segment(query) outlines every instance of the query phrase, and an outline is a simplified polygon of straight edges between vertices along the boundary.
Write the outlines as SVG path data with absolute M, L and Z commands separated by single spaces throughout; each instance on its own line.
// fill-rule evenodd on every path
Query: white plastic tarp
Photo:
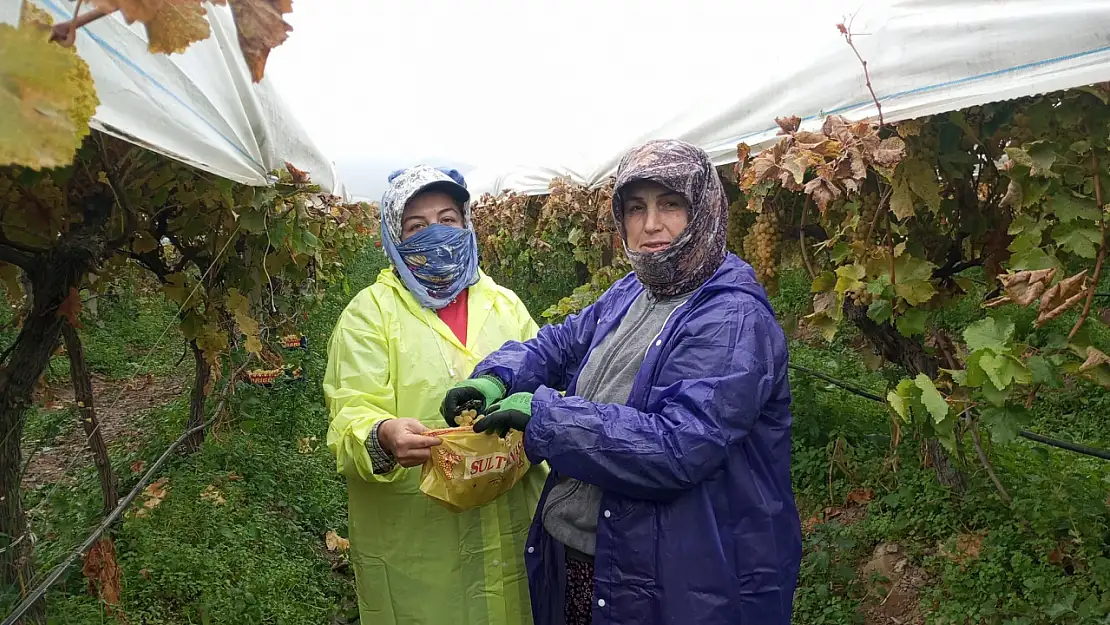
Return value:
M 343 195 L 332 163 L 321 153 L 266 79 L 254 85 L 240 50 L 230 9 L 205 3 L 213 36 L 191 45 L 183 54 L 168 55 L 148 53 L 145 29 L 139 22 L 128 26 L 117 12 L 81 28 L 76 41 L 78 53 L 90 66 L 100 103 L 91 126 L 228 179 L 256 186 L 269 185 L 268 174 L 288 162 L 310 173 L 312 180 L 326 190 Z M 32 0 L 58 22 L 71 19 L 75 3 L 69 0 Z M 5 8 L 18 7 L 20 0 L 0 0 Z M 10 22 L 15 11 L 4 10 Z
M 895 121 L 1110 80 L 1110 2 L 1089 0 L 907 0 L 896 2 L 863 4 L 852 23 L 853 42 L 868 66 L 871 82 L 882 108 L 884 121 Z M 826 115 L 839 114 L 854 119 L 878 116 L 861 64 L 832 21 L 816 24 L 800 15 L 787 17 L 774 28 L 783 46 L 806 46 L 808 62 L 774 68 L 773 72 L 747 77 L 742 65 L 733 65 L 714 83 L 702 85 L 698 102 L 656 127 L 626 130 L 625 139 L 578 161 L 548 161 L 537 165 L 502 170 L 478 168 L 468 178 L 478 188 L 493 192 L 509 188 L 531 193 L 543 193 L 553 175 L 568 175 L 586 184 L 598 184 L 614 174 L 622 154 L 639 143 L 656 138 L 680 138 L 704 148 L 718 165 L 736 161 L 736 145 L 743 140 L 756 151 L 777 141 L 776 116 L 799 115 L 805 128 L 819 127 Z M 745 67 L 775 61 L 761 57 L 759 49 L 741 49 L 735 42 L 709 42 L 714 59 L 743 58 Z M 793 17 L 808 22 L 798 35 Z M 619 95 L 613 93 L 613 104 L 619 105 Z
M 438 165 L 441 157 L 471 166 L 463 169 L 474 192 L 514 189 L 542 193 L 553 176 L 566 175 L 592 185 L 612 174 L 623 152 L 648 138 L 675 137 L 706 147 L 719 164 L 731 161 L 740 139 L 758 148 L 774 140 L 776 116 L 798 115 L 816 126 L 827 112 L 857 118 L 875 115 L 859 61 L 836 28 L 837 23 L 854 14 L 855 43 L 867 64 L 886 119 L 890 121 L 1110 79 L 1110 0 L 685 0 L 681 2 L 562 0 L 549 2 L 424 0 L 403 3 L 318 0 L 298 4 L 290 19 L 295 33 L 272 56 L 269 74 L 314 137 L 332 157 L 352 194 L 380 197 L 388 170 L 422 161 Z M 326 96 L 296 86 L 309 71 L 323 84 L 343 86 Z

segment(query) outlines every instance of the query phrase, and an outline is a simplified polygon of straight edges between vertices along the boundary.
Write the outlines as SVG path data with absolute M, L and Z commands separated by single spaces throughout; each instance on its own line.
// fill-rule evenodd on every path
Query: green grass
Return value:
M 886 589 L 859 572 L 877 545 L 895 543 L 928 581 L 916 592 L 923 612 L 936 624 L 1083 625 L 1110 622 L 1110 518 L 1106 501 L 1110 486 L 1110 464 L 1019 439 L 1004 446 L 987 445 L 995 466 L 1014 502 L 1005 506 L 977 461 L 963 466 L 970 480 L 967 492 L 959 496 L 938 485 L 932 470 L 923 466 L 920 444 L 907 430 L 898 450 L 890 450 L 891 415 L 883 404 L 861 398 L 820 380 L 796 372 L 791 375 L 794 400 L 793 479 L 803 520 L 829 509 L 845 513 L 808 529 L 795 608 L 795 623 L 837 625 L 864 623 L 863 609 L 882 600 Z M 116 531 L 125 611 L 132 625 L 295 623 L 356 623 L 353 579 L 348 571 L 334 571 L 323 538 L 330 529 L 346 535 L 346 490 L 323 443 L 328 423 L 320 389 L 326 341 L 337 316 L 353 294 L 371 282 L 384 262 L 379 252 L 372 251 L 348 270 L 348 288 L 334 290 L 302 327 L 311 344 L 304 361 L 306 383 L 283 382 L 268 390 L 244 387 L 236 394 L 229 415 L 195 455 L 172 457 L 160 474 L 168 477 L 168 496 L 144 517 L 129 516 Z M 97 320 L 88 321 L 83 333 L 93 370 L 112 379 L 130 376 L 172 319 L 174 311 L 158 295 L 122 290 L 100 302 Z M 77 485 L 26 493 L 39 539 L 35 552 L 42 569 L 60 561 L 99 519 L 100 494 L 92 467 L 79 472 Z M 1110 394 L 1085 383 L 1042 392 L 1028 428 L 1050 435 L 1110 448 L 1110 434 L 1104 425 Z M 791 360 L 881 395 L 899 374 L 889 367 L 872 372 L 858 355 L 857 336 L 848 330 L 829 346 L 792 342 Z M 183 429 L 188 405 L 183 398 L 138 417 L 143 439 L 137 450 L 114 446 L 113 459 L 124 493 L 141 475 L 130 468 L 138 459 L 150 463 Z M 53 623 L 83 625 L 111 622 L 88 592 L 78 566 L 69 571 L 48 597 Z M 785 325 L 804 314 L 810 300 L 809 282 L 802 273 L 785 271 L 774 303 Z M 189 375 L 191 358 L 177 366 L 181 341 L 171 332 L 140 372 Z M 71 412 L 37 410 L 28 421 L 27 439 L 47 439 L 65 428 Z M 982 313 L 975 306 L 961 303 L 944 312 L 941 323 L 957 329 Z M 977 554 L 960 562 L 946 555 L 959 537 L 981 536 Z M 317 449 L 300 454 L 297 440 L 315 435 Z M 221 506 L 201 497 L 210 487 L 226 500 Z M 866 489 L 872 498 L 861 506 L 845 502 Z

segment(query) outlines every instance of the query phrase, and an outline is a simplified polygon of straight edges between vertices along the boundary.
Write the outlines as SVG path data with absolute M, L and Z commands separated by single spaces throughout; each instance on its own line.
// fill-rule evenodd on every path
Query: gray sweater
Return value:
M 658 299 L 645 291 L 634 302 L 618 326 L 590 353 L 577 381 L 576 396 L 596 403 L 627 404 L 635 377 L 638 373 L 647 350 L 676 308 L 688 299 L 689 295 Z M 597 523 L 600 507 L 601 491 L 597 486 L 564 476 L 551 490 L 542 512 L 543 526 L 550 535 L 574 551 L 591 557 L 595 552 Z

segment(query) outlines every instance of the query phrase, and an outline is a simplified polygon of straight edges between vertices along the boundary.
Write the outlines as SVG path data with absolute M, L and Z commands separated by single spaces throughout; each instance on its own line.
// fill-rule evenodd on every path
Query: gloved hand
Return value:
M 509 396 L 491 407 L 485 416 L 477 421 L 474 425 L 474 432 L 479 433 L 486 432 L 497 433 L 503 438 L 513 429 L 524 432 L 531 417 L 532 393 L 520 392 Z
M 493 376 L 481 376 L 476 378 L 465 380 L 457 384 L 448 391 L 441 405 L 441 415 L 450 427 L 456 427 L 459 414 L 464 410 L 471 409 L 475 410 L 480 414 L 484 414 L 488 407 L 504 397 L 505 391 L 505 386 L 499 379 Z

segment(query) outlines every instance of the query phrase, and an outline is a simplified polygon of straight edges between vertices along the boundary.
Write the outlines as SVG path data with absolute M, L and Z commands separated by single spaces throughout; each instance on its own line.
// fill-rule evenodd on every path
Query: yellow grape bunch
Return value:
M 880 198 L 876 192 L 872 191 L 861 195 L 859 200 L 860 204 L 859 209 L 859 218 L 853 233 L 853 238 L 856 242 L 864 240 L 872 229 L 871 225 L 875 218 L 879 203 Z
M 769 291 L 773 291 L 777 285 L 777 279 L 776 266 L 781 238 L 774 215 L 771 211 L 765 210 L 757 215 L 754 223 L 743 240 L 743 247 L 745 258 L 754 268 L 757 278 Z

